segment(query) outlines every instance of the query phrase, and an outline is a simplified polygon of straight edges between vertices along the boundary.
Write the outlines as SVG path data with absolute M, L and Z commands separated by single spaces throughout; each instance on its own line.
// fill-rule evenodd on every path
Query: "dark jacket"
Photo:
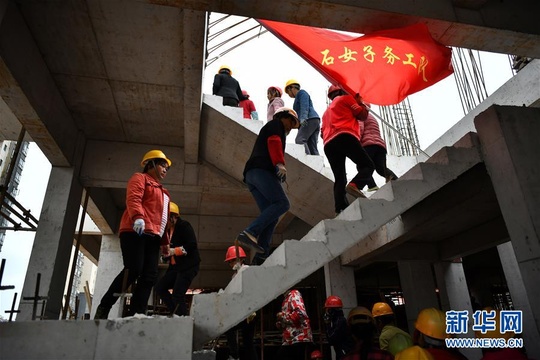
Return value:
M 175 270 L 182 271 L 198 267 L 201 260 L 200 257 L 197 244 L 196 236 L 192 226 L 189 222 L 179 218 L 175 226 L 170 245 L 171 248 L 183 246 L 187 253 L 187 255 L 179 256 L 174 256 L 175 264 L 171 265 Z
M 354 347 L 354 340 L 348 329 L 347 321 L 342 310 L 340 309 L 333 309 L 330 313 L 330 321 L 327 325 L 326 329 L 326 333 L 329 344 L 335 348 L 336 358 L 338 360 L 342 359 L 344 355 L 350 352 Z
M 213 95 L 217 95 L 222 97 L 233 98 L 239 101 L 244 99 L 244 95 L 243 95 L 238 81 L 227 73 L 220 73 L 215 75 L 213 85 L 212 91 Z
M 277 158 L 282 159 L 284 158 L 286 139 L 285 128 L 283 124 L 280 120 L 272 120 L 263 126 L 261 129 L 253 147 L 252 152 L 245 166 L 243 174 L 245 175 L 248 171 L 254 168 L 258 168 L 267 170 L 275 174 L 275 166 L 274 162 Z M 273 159 L 269 149 L 269 143 L 268 145 L 269 138 L 276 138 L 276 135 L 281 141 L 281 148 L 277 150 L 282 153 L 274 154 L 274 159 Z

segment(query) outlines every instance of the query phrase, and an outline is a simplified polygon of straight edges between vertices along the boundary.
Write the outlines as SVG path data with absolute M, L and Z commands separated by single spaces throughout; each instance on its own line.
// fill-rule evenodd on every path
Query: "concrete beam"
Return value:
M 9 1 L 0 27 L 0 95 L 46 156 L 53 166 L 68 166 L 73 165 L 76 151 L 76 142 L 78 130 L 52 77 L 33 38 L 15 3 Z
M 201 85 L 204 69 L 204 64 L 206 49 L 206 12 L 188 10 L 184 10 L 183 15 L 183 30 L 182 37 L 183 51 L 182 55 L 184 86 L 184 106 L 183 110 L 184 114 L 184 142 L 185 162 L 189 164 L 196 164 L 199 159 L 200 125 L 201 110 L 202 104 L 202 90 Z M 200 53 L 193 53 L 192 49 L 199 49 Z
M 278 0 L 271 3 L 259 1 L 252 2 L 238 1 L 223 2 L 216 0 L 201 1 L 185 0 L 146 0 L 150 3 L 251 17 L 361 33 L 369 33 L 374 31 L 405 26 L 420 22 L 427 24 L 432 35 L 437 41 L 445 45 L 508 54 L 517 54 L 534 58 L 540 58 L 540 32 L 535 14 L 540 13 L 540 4 L 533 0 L 524 0 L 516 2 L 501 2 L 491 1 L 478 8 L 467 6 L 457 6 L 451 2 L 443 0 L 412 0 L 392 2 L 375 2 L 368 0 L 343 0 L 309 1 Z
M 83 234 L 80 239 L 80 250 L 85 256 L 88 259 L 97 266 L 98 264 L 101 245 L 101 238 L 102 238 L 101 234 Z M 78 235 L 75 233 L 74 240 L 74 247 L 76 242 L 75 241 Z

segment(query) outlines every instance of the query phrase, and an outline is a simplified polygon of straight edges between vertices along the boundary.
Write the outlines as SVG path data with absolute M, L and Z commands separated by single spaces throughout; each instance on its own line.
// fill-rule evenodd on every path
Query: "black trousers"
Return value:
M 368 182 L 374 169 L 374 165 L 371 159 L 361 145 L 360 141 L 352 135 L 348 134 L 340 134 L 325 145 L 324 150 L 331 167 L 335 179 L 334 188 L 334 192 L 335 212 L 338 213 L 345 209 L 349 204 L 346 196 L 346 192 L 345 188 L 347 184 L 346 163 L 346 158 L 351 159 L 356 165 L 357 169 L 357 173 L 351 181 L 360 189 Z
M 389 179 L 393 180 L 398 179 L 394 172 L 386 167 L 387 150 L 383 147 L 379 145 L 368 145 L 364 147 L 366 152 L 372 160 L 374 164 L 376 172 L 385 179 Z M 372 176 L 370 181 L 364 184 L 357 184 L 360 190 L 366 185 L 370 188 L 375 187 L 376 183 L 374 181 Z
M 198 273 L 200 267 L 198 266 L 183 271 L 177 269 L 176 265 L 170 265 L 162 278 L 158 282 L 155 287 L 155 291 L 161 298 L 171 314 L 174 312 L 177 315 L 182 316 L 189 315 L 186 303 L 185 295 L 192 281 Z M 169 289 L 173 289 L 173 293 L 169 293 Z
M 113 281 L 107 291 L 101 299 L 100 306 L 109 309 L 115 304 L 118 298 L 114 293 L 123 293 L 128 287 L 136 282 L 131 299 L 130 315 L 136 313 L 145 314 L 147 309 L 148 300 L 158 275 L 158 264 L 160 252 L 160 242 L 161 238 L 157 235 L 144 234 L 140 236 L 134 232 L 125 232 L 120 234 L 120 242 L 124 268 Z M 127 270 L 128 274 L 126 288 L 123 288 L 124 279 L 124 275 Z
M 224 106 L 238 107 L 240 101 L 234 98 L 227 97 L 223 97 L 223 101 L 222 102 Z
M 254 320 L 249 323 L 245 319 L 237 325 L 226 332 L 227 342 L 230 351 L 229 355 L 234 358 L 238 359 L 240 354 L 237 338 L 237 333 L 240 329 L 242 336 L 242 347 L 244 350 L 245 358 L 243 359 L 250 360 L 259 360 L 256 352 L 254 343 L 255 325 L 256 322 Z
M 313 345 L 309 342 L 298 342 L 300 343 L 295 343 L 291 345 L 281 345 L 274 360 L 298 360 L 309 359 L 309 354 L 310 350 Z

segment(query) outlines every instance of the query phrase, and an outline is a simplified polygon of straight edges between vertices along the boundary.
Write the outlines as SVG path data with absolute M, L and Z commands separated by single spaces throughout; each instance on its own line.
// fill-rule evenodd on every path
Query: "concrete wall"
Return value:
M 191 359 L 193 319 L 186 317 L 168 318 L 128 318 L 116 320 L 86 321 L 44 321 L 0 323 L 0 358 L 7 360 L 12 359 L 57 359 L 146 359 L 175 359 L 184 360 Z

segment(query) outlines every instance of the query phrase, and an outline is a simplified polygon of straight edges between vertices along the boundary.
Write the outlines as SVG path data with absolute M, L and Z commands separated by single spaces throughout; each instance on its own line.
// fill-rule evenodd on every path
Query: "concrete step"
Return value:
M 191 311 L 194 321 L 194 349 L 198 348 L 208 341 L 218 336 L 247 317 L 250 313 L 259 309 L 327 263 L 339 256 L 368 236 L 439 189 L 482 160 L 479 150 L 474 141 L 475 135 L 468 134 L 459 142 L 461 146 L 443 148 L 425 163 L 418 164 L 398 180 L 387 183 L 368 199 L 362 198 L 357 199 L 337 217 L 320 221 L 300 240 L 285 240 L 272 254 L 262 266 L 249 267 L 241 269 L 224 290 L 218 293 L 198 295 L 194 296 Z M 291 155 L 301 163 L 292 166 L 302 166 L 303 161 L 308 161 L 302 150 L 291 146 Z M 299 187 L 290 193 L 294 194 L 305 189 L 305 183 L 311 180 L 307 177 L 292 184 Z M 309 197 L 309 193 L 305 193 L 302 198 Z

